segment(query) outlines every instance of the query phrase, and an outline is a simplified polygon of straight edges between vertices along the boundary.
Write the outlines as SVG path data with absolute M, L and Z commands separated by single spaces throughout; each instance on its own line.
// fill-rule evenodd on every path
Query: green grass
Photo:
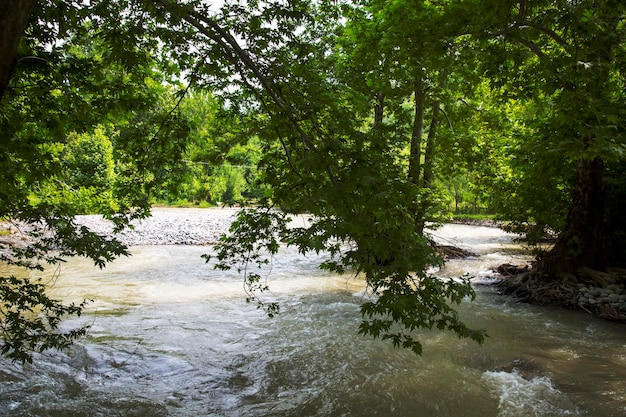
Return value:
M 452 214 L 452 218 L 456 220 L 491 220 L 491 221 L 495 219 L 495 215 L 491 214 Z
M 192 202 L 185 200 L 179 200 L 172 202 L 162 201 L 158 201 L 153 204 L 154 207 L 163 207 L 184 208 L 207 208 L 214 207 L 213 205 L 205 201 L 199 202 Z

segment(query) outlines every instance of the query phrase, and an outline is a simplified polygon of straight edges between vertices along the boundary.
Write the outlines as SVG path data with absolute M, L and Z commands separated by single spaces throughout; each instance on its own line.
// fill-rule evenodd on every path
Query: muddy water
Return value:
M 273 263 L 268 300 L 281 302 L 281 314 L 271 320 L 245 300 L 240 276 L 214 270 L 199 257 L 209 248 L 189 246 L 135 246 L 132 258 L 118 260 L 102 272 L 77 259 L 64 265 L 54 284 L 55 295 L 68 301 L 94 298 L 85 316 L 64 322 L 66 328 L 86 323 L 92 326 L 88 336 L 67 353 L 49 352 L 36 356 L 34 365 L 19 366 L 2 360 L 0 371 L 0 416 L 403 416 L 454 417 L 477 416 L 626 416 L 626 334 L 623 326 L 597 320 L 582 313 L 515 304 L 484 284 L 490 280 L 489 268 L 505 262 L 522 262 L 526 257 L 507 235 L 492 227 L 448 226 L 433 233 L 442 241 L 456 244 L 479 253 L 478 257 L 448 263 L 437 275 L 456 276 L 468 272 L 474 276 L 479 299 L 460 307 L 461 316 L 472 325 L 486 328 L 490 336 L 483 347 L 433 330 L 420 332 L 425 351 L 421 357 L 357 335 L 364 284 L 357 278 L 322 273 L 316 268 L 322 258 L 300 256 L 291 250 L 281 253 Z

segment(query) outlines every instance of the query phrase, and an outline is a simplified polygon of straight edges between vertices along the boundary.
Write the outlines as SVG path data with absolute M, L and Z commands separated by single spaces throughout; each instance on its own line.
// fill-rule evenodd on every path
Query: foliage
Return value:
M 150 196 L 176 168 L 178 157 L 184 150 L 188 125 L 176 111 L 176 103 L 163 98 L 168 90 L 163 75 L 170 70 L 158 54 L 157 45 L 127 25 L 119 23 L 119 4 L 101 2 L 92 9 L 79 4 L 52 1 L 37 3 L 18 49 L 18 63 L 2 98 L 0 168 L 0 216 L 32 231 L 32 239 L 26 247 L 15 246 L 2 252 L 1 261 L 24 269 L 17 276 L 27 275 L 29 269 L 41 270 L 46 263 L 57 263 L 70 256 L 85 256 L 101 267 L 118 256 L 128 254 L 124 246 L 76 224 L 73 217 L 78 213 L 98 211 L 114 222 L 116 230 L 121 230 L 131 219 L 148 216 Z M 0 282 L 4 306 L 0 312 L 2 331 L 1 351 L 13 360 L 31 361 L 30 351 L 63 347 L 85 332 L 85 328 L 62 332 L 57 331 L 60 319 L 69 314 L 79 314 L 85 304 L 66 305 L 47 297 L 44 281 L 4 276 Z M 112 158 L 115 162 L 113 175 Z
M 67 144 L 63 150 L 62 157 L 63 164 L 66 170 L 65 175 L 68 185 L 73 188 L 84 187 L 95 187 L 103 191 L 107 189 L 113 181 L 114 171 L 113 146 L 103 127 L 99 125 L 91 135 L 85 134 L 79 135 L 77 134 L 69 135 L 67 139 Z
M 32 282 L 28 279 L 21 279 L 14 276 L 0 277 L 0 308 L 3 318 L 0 322 L 0 329 L 4 342 L 0 348 L 0 352 L 11 360 L 32 363 L 32 351 L 42 352 L 48 349 L 65 349 L 76 339 L 85 335 L 88 328 L 84 327 L 71 330 L 65 333 L 57 333 L 56 330 L 61 320 L 67 315 L 80 315 L 86 303 L 65 305 L 58 301 L 49 298 L 46 294 L 46 285 L 39 281 Z
M 282 242 L 303 252 L 328 252 L 325 269 L 364 275 L 372 298 L 363 304 L 361 332 L 421 352 L 414 330 L 434 327 L 482 342 L 485 332 L 467 328 L 451 307 L 474 295 L 468 281 L 439 281 L 424 272 L 441 262 L 424 232 L 425 221 L 440 220 L 452 198 L 486 202 L 518 230 L 555 230 L 568 242 L 590 240 L 591 244 L 557 252 L 565 264 L 571 251 L 594 257 L 604 244 L 601 231 L 612 230 L 613 247 L 623 246 L 623 226 L 619 219 L 624 143 L 624 5 L 616 1 L 427 1 L 413 0 L 340 2 L 330 1 L 226 1 L 219 9 L 205 0 L 99 1 L 89 4 L 51 0 L 38 2 L 20 42 L 9 86 L 2 85 L 0 173 L 0 216 L 43 226 L 32 245 L 3 255 L 5 261 L 34 269 L 75 255 L 90 257 L 99 266 L 127 252 L 122 246 L 76 225 L 75 214 L 99 210 L 121 230 L 131 219 L 146 216 L 155 197 L 174 202 L 185 196 L 197 203 L 259 199 L 259 210 L 244 210 L 218 248 L 219 267 L 238 266 L 244 273 L 250 297 L 274 315 L 278 307 L 257 298 L 266 288 L 262 275 L 248 268 L 254 264 L 266 265 Z M 73 334 L 55 336 L 55 319 L 44 326 L 30 315 L 18 316 L 4 315 L 4 329 L 22 329 L 27 322 L 57 342 L 27 344 L 28 331 L 6 332 L 3 347 L 24 355 L 28 347 L 62 346 Z M 5 278 L 3 290 L 9 299 L 21 285 L 34 303 L 21 302 L 26 310 L 47 304 L 36 282 Z M 288 225 L 288 213 L 309 213 L 312 225 L 305 229 Z M 50 309 L 53 318 L 80 312 L 81 305 Z M 611 193 L 605 211 L 600 196 L 605 184 Z
M 490 78 L 491 86 L 506 100 L 514 99 L 522 109 L 514 114 L 522 135 L 507 144 L 506 158 L 511 162 L 509 180 L 494 182 L 495 208 L 509 216 L 522 228 L 525 222 L 535 225 L 529 230 L 540 231 L 549 228 L 559 233 L 559 238 L 551 254 L 549 273 L 555 268 L 575 271 L 578 267 L 589 266 L 601 269 L 606 267 L 606 255 L 622 246 L 624 242 L 612 241 L 609 247 L 602 231 L 622 226 L 606 217 L 604 184 L 614 173 L 604 167 L 623 160 L 626 143 L 624 139 L 624 48 L 626 44 L 625 6 L 620 1 L 551 2 L 495 2 L 487 6 L 492 10 L 484 25 L 482 48 L 492 52 L 480 64 Z M 508 196 L 500 186 L 509 181 Z
M 40 204 L 44 202 L 57 205 L 66 204 L 74 208 L 77 213 L 85 214 L 90 213 L 99 213 L 116 206 L 113 197 L 113 184 L 115 180 L 115 163 L 113 157 L 113 146 L 103 126 L 98 126 L 92 133 L 69 133 L 66 144 L 60 143 L 52 145 L 59 149 L 54 157 L 58 160 L 58 172 L 53 176 L 40 180 L 35 189 L 30 192 L 30 204 Z
M 547 233 L 558 233 L 563 230 L 565 217 L 570 200 L 568 194 L 572 181 L 573 164 L 554 152 L 546 152 L 545 144 L 531 122 L 535 115 L 536 107 L 529 103 L 523 103 L 519 100 L 512 100 L 500 104 L 499 116 L 494 122 L 490 129 L 496 128 L 500 136 L 481 144 L 480 151 L 486 155 L 475 173 L 478 193 L 483 193 L 490 209 L 497 213 L 496 217 L 507 222 L 508 230 L 523 235 L 526 241 L 532 244 L 543 240 Z M 497 114 L 493 109 L 486 107 L 482 111 Z M 536 198 L 539 194 L 544 198 Z
M 180 109 L 183 116 L 190 123 L 186 148 L 179 176 L 166 179 L 166 183 L 171 184 L 159 194 L 158 199 L 168 203 L 185 200 L 195 205 L 227 203 L 239 203 L 262 197 L 267 193 L 258 185 L 256 167 L 260 158 L 261 146 L 253 130 L 244 124 L 245 116 L 230 112 L 219 99 L 202 90 L 191 89 L 181 102 Z

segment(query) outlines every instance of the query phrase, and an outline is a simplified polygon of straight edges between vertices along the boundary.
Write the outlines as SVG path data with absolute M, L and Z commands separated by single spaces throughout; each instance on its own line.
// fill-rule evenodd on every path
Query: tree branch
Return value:
M 190 24 L 200 33 L 216 43 L 229 61 L 237 68 L 245 83 L 249 85 L 246 81 L 248 77 L 241 65 L 251 71 L 255 78 L 261 85 L 263 89 L 270 97 L 273 102 L 288 120 L 292 127 L 296 130 L 306 149 L 314 152 L 318 151 L 310 136 L 302 127 L 295 114 L 294 110 L 276 89 L 271 81 L 254 61 L 248 52 L 243 49 L 234 36 L 213 19 L 200 13 L 186 5 L 170 0 L 154 0 L 157 4 L 161 5 L 165 10 Z M 326 166 L 326 171 L 334 187 L 339 188 L 339 182 L 330 167 Z M 258 92 L 250 86 L 252 91 L 264 101 Z
M 523 21 L 518 25 L 519 27 L 526 26 L 533 28 L 547 35 L 556 42 L 563 47 L 568 47 L 569 45 L 564 39 L 551 29 L 541 25 L 531 22 L 527 21 Z

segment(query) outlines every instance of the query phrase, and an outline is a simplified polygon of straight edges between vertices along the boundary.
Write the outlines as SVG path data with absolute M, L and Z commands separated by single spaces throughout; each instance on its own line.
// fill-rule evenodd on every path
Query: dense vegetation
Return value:
M 363 305 L 360 332 L 421 352 L 413 329 L 437 328 L 482 342 L 484 330 L 468 328 L 451 306 L 474 294 L 468 281 L 439 281 L 426 274 L 427 267 L 443 262 L 428 238 L 427 224 L 444 220 L 450 211 L 488 209 L 536 242 L 549 233 L 559 236 L 551 252 L 542 254 L 532 272 L 532 281 L 555 283 L 580 279 L 581 267 L 601 271 L 624 262 L 624 165 L 626 105 L 625 5 L 620 1 L 474 1 L 373 0 L 351 1 L 228 1 L 219 9 L 202 0 L 115 1 L 9 0 L 0 4 L 0 129 L 2 133 L 0 217 L 46 226 L 34 245 L 2 252 L 3 262 L 34 269 L 70 256 L 87 256 L 99 266 L 127 251 L 122 245 L 75 225 L 76 213 L 101 212 L 122 229 L 134 218 L 146 217 L 154 201 L 205 203 L 255 201 L 256 209 L 243 211 L 216 251 L 221 269 L 254 262 L 262 266 L 283 241 L 303 251 L 326 251 L 332 256 L 323 268 L 363 273 L 374 297 Z M 84 328 L 65 334 L 55 332 L 61 317 L 81 312 L 83 305 L 64 305 L 46 296 L 44 282 L 7 277 L 0 278 L 2 352 L 15 360 L 31 360 L 31 351 L 63 347 L 84 333 Z M 285 227 L 290 211 L 311 213 L 315 222 L 307 229 Z M 253 299 L 264 288 L 255 272 L 245 276 Z M 273 315 L 279 306 L 262 304 Z

